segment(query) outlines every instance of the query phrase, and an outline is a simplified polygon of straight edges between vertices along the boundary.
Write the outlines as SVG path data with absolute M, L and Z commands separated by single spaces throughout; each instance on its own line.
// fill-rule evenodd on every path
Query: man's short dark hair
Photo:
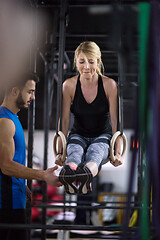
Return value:
M 34 83 L 38 83 L 39 82 L 39 78 L 37 74 L 33 72 L 26 72 L 22 74 L 21 75 L 19 79 L 18 78 L 19 86 L 24 87 L 26 83 L 28 80 L 32 80 L 36 82 Z
M 39 78 L 37 74 L 34 72 L 26 72 L 19 74 L 16 78 L 16 80 L 12 80 L 11 82 L 7 84 L 6 89 L 6 94 L 7 94 L 13 89 L 11 88 L 17 87 L 21 89 L 23 89 L 23 88 L 28 80 L 32 80 L 36 82 L 34 83 L 38 83 L 39 82 Z

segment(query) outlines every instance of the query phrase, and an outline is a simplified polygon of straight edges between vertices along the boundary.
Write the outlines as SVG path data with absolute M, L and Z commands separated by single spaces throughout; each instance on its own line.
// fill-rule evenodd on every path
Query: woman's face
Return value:
M 90 78 L 96 73 L 97 65 L 98 67 L 97 62 L 97 58 L 92 57 L 83 53 L 84 52 L 80 52 L 80 53 L 77 58 L 76 61 L 76 66 L 81 76 L 85 77 L 86 78 Z

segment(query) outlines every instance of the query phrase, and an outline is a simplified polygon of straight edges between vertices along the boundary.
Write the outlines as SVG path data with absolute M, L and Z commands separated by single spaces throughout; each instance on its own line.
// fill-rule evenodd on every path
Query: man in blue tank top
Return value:
M 26 158 L 25 145 L 24 133 L 20 122 L 18 118 L 17 113 L 23 108 L 27 108 L 30 104 L 35 98 L 35 90 L 38 79 L 37 75 L 33 73 L 27 73 L 22 76 L 22 78 L 11 86 L 6 89 L 5 96 L 2 104 L 0 107 L 0 223 L 7 223 L 14 224 L 25 223 L 26 190 L 26 186 L 25 179 L 34 179 L 46 181 L 47 183 L 58 187 L 62 185 L 59 181 L 57 177 L 54 172 L 57 168 L 57 166 L 46 170 L 39 170 L 28 168 L 25 165 Z M 23 240 L 27 239 L 26 234 L 26 230 L 4 229 L 0 229 L 0 239 L 6 240 L 14 239 L 19 240 Z

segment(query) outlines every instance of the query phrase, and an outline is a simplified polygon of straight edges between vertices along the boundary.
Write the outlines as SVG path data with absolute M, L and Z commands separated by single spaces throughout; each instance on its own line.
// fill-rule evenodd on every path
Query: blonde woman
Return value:
M 76 68 L 79 74 L 68 79 L 63 84 L 63 100 L 62 123 L 62 131 L 67 139 L 67 156 L 66 161 L 59 175 L 59 179 L 64 186 L 67 193 L 72 194 L 86 194 L 91 192 L 91 184 L 92 178 L 96 176 L 100 170 L 102 163 L 104 163 L 108 156 L 111 137 L 117 130 L 117 85 L 114 80 L 106 76 L 102 75 L 101 71 L 103 68 L 103 64 L 101 58 L 101 53 L 100 49 L 96 43 L 91 41 L 87 41 L 80 44 L 75 51 L 74 62 Z M 120 139 L 117 139 L 115 146 L 115 162 L 111 162 L 114 166 L 118 166 L 122 164 L 121 159 L 121 146 Z M 56 163 L 62 166 L 61 159 L 62 145 L 60 144 L 58 153 L 56 157 Z M 68 136 L 68 133 L 70 119 L 70 112 L 72 112 L 74 116 L 74 124 Z M 78 184 L 78 187 L 75 183 L 75 180 Z

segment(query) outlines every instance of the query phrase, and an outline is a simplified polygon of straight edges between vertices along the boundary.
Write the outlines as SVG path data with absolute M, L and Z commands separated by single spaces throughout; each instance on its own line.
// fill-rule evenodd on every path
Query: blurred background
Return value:
M 53 137 L 56 130 L 57 114 L 58 102 L 57 98 L 60 93 L 58 85 L 77 72 L 73 67 L 74 51 L 81 42 L 86 41 L 95 41 L 101 49 L 104 68 L 104 75 L 112 78 L 117 82 L 122 105 L 119 110 L 122 114 L 123 130 L 127 137 L 128 146 L 123 165 L 115 169 L 110 163 L 104 165 L 94 185 L 96 190 L 94 193 L 99 200 L 108 196 L 105 192 L 110 192 L 114 193 L 115 199 L 108 200 L 124 200 L 127 192 L 130 172 L 132 153 L 135 148 L 139 151 L 139 145 L 134 136 L 135 127 L 138 116 L 137 98 L 139 82 L 138 67 L 138 39 L 139 35 L 138 30 L 138 17 L 139 11 L 137 5 L 138 1 L 126 0 L 117 1 L 105 0 L 70 0 L 66 1 L 54 0 L 0 0 L 0 85 L 1 83 L 0 96 L 2 100 L 4 89 L 8 82 L 13 81 L 18 77 L 19 73 L 28 70 L 34 71 L 38 74 L 40 81 L 37 85 L 35 103 L 30 107 L 29 111 L 25 110 L 21 110 L 18 114 L 23 127 L 25 131 L 26 145 L 28 152 L 28 163 L 32 162 L 34 167 L 41 168 L 54 166 L 53 141 Z M 139 167 L 138 156 L 136 156 L 136 168 L 133 180 L 133 186 L 132 192 L 139 200 L 139 190 L 142 171 Z M 103 219 L 101 211 L 101 220 L 98 220 L 98 224 L 109 221 L 115 220 L 115 211 L 111 220 L 107 220 L 106 214 Z M 125 213 L 121 210 L 119 217 L 119 224 L 121 224 Z M 59 194 L 63 194 L 63 189 L 61 189 Z
M 138 15 L 137 1 L 116 1 L 98 0 L 100 1 L 69 0 L 66 9 L 66 19 L 64 36 L 60 36 L 60 11 L 61 5 L 60 1 L 56 0 L 35 1 L 29 0 L 21 1 L 23 0 L 5 1 L 1 0 L 1 4 L 6 12 L 3 11 L 1 25 L 1 33 L 0 37 L 1 41 L 1 47 L 3 55 L 1 53 L 1 67 L 3 71 L 1 71 L 1 83 L 5 83 L 8 79 L 12 80 L 15 75 L 21 71 L 28 68 L 34 68 L 35 62 L 34 56 L 36 53 L 36 71 L 40 78 L 40 82 L 37 86 L 35 128 L 38 129 L 43 129 L 44 123 L 44 94 L 45 68 L 44 57 L 48 65 L 47 71 L 51 78 L 51 89 L 50 93 L 53 97 L 51 104 L 51 112 L 50 128 L 54 130 L 56 126 L 57 85 L 58 79 L 59 43 L 59 37 L 64 38 L 64 52 L 63 81 L 67 78 L 73 76 L 75 72 L 73 68 L 73 63 L 74 51 L 81 42 L 90 40 L 96 42 L 100 47 L 102 54 L 102 58 L 105 70 L 104 74 L 112 78 L 118 82 L 121 63 L 119 54 L 123 54 L 125 76 L 123 80 L 123 87 L 121 87 L 124 107 L 123 111 L 124 119 L 124 126 L 127 130 L 133 128 L 135 110 L 134 106 L 136 94 L 136 88 L 138 83 L 137 70 L 138 57 L 137 52 L 137 13 Z M 27 112 L 23 110 L 20 114 L 24 129 L 27 129 Z
M 131 155 L 134 146 L 139 147 L 134 142 L 134 129 L 137 116 L 137 90 L 139 82 L 138 75 L 138 10 L 137 1 L 125 0 L 126 1 L 92 0 L 70 0 L 66 1 L 54 0 L 6 0 L 1 0 L 0 4 L 0 44 L 1 51 L 0 60 L 0 66 L 1 100 L 3 97 L 3 90 L 7 82 L 15 80 L 19 73 L 28 70 L 35 71 L 38 75 L 41 81 L 37 84 L 35 104 L 29 110 L 32 119 L 29 124 L 28 110 L 23 109 L 18 114 L 25 132 L 26 142 L 28 150 L 36 155 L 42 169 L 44 165 L 44 161 L 47 161 L 48 166 L 54 166 L 54 156 L 52 148 L 52 141 L 56 126 L 58 102 L 57 97 L 60 93 L 58 88 L 59 82 L 63 83 L 66 78 L 73 76 L 76 72 L 73 66 L 74 51 L 81 42 L 86 41 L 95 41 L 100 47 L 102 54 L 102 59 L 104 66 L 104 74 L 112 78 L 117 82 L 122 104 L 120 108 L 123 118 L 123 127 L 128 139 L 128 147 L 123 166 L 116 169 L 108 163 L 103 167 L 100 176 L 101 183 L 108 181 L 114 183 L 114 191 L 125 192 L 127 187 Z M 134 191 L 137 191 L 137 178 L 135 178 L 134 185 Z M 31 128 L 33 137 L 27 135 Z M 32 152 L 32 141 L 32 137 L 34 145 Z M 116 172 L 116 181 L 114 173 Z M 61 69 L 60 74 L 58 69 Z

